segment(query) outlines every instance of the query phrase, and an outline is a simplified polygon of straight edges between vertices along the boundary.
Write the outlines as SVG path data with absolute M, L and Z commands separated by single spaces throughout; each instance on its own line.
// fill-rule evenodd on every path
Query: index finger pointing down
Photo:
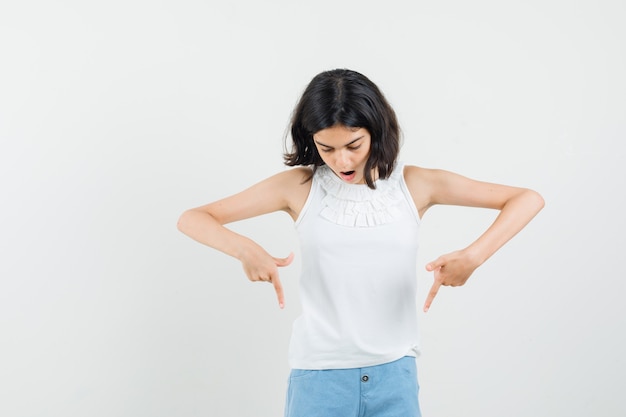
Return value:
M 428 312 L 429 309 L 431 305 L 441 286 L 441 282 L 435 281 L 432 286 L 429 292 L 426 300 L 424 306 L 424 312 Z
M 279 278 L 278 275 L 274 275 L 276 276 L 272 277 L 271 281 L 273 285 L 278 299 L 279 306 L 282 310 L 284 307 L 284 297 L 283 288 Z

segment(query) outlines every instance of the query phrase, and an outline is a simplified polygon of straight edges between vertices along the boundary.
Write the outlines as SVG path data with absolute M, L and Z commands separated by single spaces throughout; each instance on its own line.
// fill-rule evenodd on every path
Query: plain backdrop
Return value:
M 238 261 L 197 243 L 178 232 L 175 224 L 182 211 L 231 194 L 281 170 L 285 135 L 291 111 L 307 83 L 320 71 L 344 66 L 362 72 L 380 86 L 397 112 L 404 133 L 401 159 L 410 164 L 451 170 L 476 179 L 532 188 L 544 195 L 546 206 L 533 222 L 476 272 L 464 287 L 442 289 L 428 314 L 419 313 L 422 353 L 418 363 L 424 417 L 624 416 L 626 325 L 624 256 L 625 236 L 626 3 L 620 0 L 418 1 L 269 0 L 265 1 L 6 1 L 0 5 L 0 415 L 9 417 L 282 416 L 288 370 L 287 349 L 293 319 L 299 314 L 298 283 L 300 253 L 291 219 L 283 212 L 231 225 L 257 241 L 276 257 L 295 252 L 295 263 L 281 271 L 288 306 L 280 311 L 271 285 L 248 283 Z M 420 306 L 433 279 L 423 266 L 440 255 L 469 245 L 496 217 L 494 211 L 454 207 L 433 207 L 423 219 L 417 268 Z

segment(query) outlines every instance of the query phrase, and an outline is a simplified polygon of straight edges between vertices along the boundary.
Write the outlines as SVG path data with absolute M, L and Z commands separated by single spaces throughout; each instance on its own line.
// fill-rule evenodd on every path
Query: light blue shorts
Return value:
M 285 411 L 285 417 L 421 417 L 418 399 L 419 386 L 417 378 L 416 361 L 415 357 L 405 357 L 391 363 L 363 368 L 328 370 L 305 370 L 293 369 L 290 373 Z

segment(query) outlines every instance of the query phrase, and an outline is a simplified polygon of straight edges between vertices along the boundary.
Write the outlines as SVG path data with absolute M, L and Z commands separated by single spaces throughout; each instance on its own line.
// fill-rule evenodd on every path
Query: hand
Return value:
M 284 308 L 284 294 L 282 285 L 279 278 L 278 267 L 284 267 L 290 265 L 295 255 L 291 252 L 287 258 L 280 258 L 272 257 L 260 247 L 256 245 L 253 250 L 248 250 L 241 260 L 245 272 L 249 280 L 255 282 L 262 281 L 272 283 L 276 292 L 280 309 Z
M 465 251 L 456 251 L 442 256 L 426 265 L 426 270 L 434 272 L 434 282 L 430 290 L 424 305 L 424 312 L 428 311 L 441 286 L 460 286 L 464 285 L 478 265 Z

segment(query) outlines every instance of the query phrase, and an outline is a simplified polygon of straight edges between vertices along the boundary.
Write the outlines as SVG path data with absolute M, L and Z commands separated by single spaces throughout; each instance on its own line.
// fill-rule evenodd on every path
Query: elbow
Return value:
M 537 192 L 533 190 L 528 189 L 527 192 L 529 201 L 532 206 L 535 210 L 536 214 L 537 213 L 543 209 L 545 205 L 545 201 L 541 195 Z
M 177 224 L 177 229 L 184 234 L 191 237 L 197 236 L 202 230 L 205 230 L 213 225 L 217 222 L 211 214 L 199 208 L 192 208 L 194 209 L 189 209 L 183 212 L 178 219 Z
M 177 224 L 177 229 L 181 232 L 185 234 L 187 234 L 188 226 L 189 224 L 190 210 L 186 210 L 186 211 L 182 213 L 178 219 Z

